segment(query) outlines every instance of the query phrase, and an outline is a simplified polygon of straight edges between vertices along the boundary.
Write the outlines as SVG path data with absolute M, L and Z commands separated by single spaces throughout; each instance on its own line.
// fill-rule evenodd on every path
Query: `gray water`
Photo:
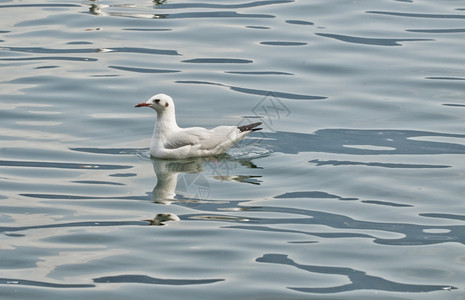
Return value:
M 465 131 L 465 4 L 460 1 L 201 1 L 0 1 L 0 299 L 100 299 L 221 298 L 268 299 L 465 299 Z M 148 148 L 156 114 L 151 110 L 133 107 L 157 93 L 167 93 L 175 99 L 179 125 L 209 127 L 262 121 L 264 130 L 253 134 L 222 157 L 176 161 L 151 159 Z

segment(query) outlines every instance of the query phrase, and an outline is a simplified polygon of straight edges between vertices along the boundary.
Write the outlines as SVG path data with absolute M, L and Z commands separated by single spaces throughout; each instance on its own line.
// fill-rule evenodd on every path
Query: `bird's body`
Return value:
M 255 128 L 262 123 L 259 122 L 243 126 L 219 126 L 212 129 L 207 129 L 199 127 L 181 128 L 177 125 L 173 100 L 168 96 L 163 94 L 159 94 L 152 97 L 146 102 L 137 104 L 136 107 L 147 106 L 154 109 L 157 113 L 157 118 L 150 146 L 150 153 L 153 157 L 162 158 L 174 158 L 179 159 L 191 157 L 199 157 L 215 155 L 223 153 L 251 132 L 262 128 Z

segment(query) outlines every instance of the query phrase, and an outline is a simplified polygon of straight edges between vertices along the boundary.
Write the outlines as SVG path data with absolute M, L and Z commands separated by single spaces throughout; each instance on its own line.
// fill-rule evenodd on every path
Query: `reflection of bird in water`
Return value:
M 201 159 L 172 160 L 152 159 L 153 168 L 157 176 L 157 183 L 153 190 L 152 194 L 154 203 L 169 204 L 174 201 L 176 201 L 175 197 L 176 195 L 176 189 L 178 182 L 178 175 L 181 174 L 198 173 L 202 170 Z
M 164 222 L 171 221 L 180 221 L 180 219 L 177 215 L 169 213 L 165 213 L 167 214 L 157 214 L 154 219 L 150 220 L 144 220 L 149 222 L 149 225 L 160 226 L 166 225 L 164 223 Z
M 228 175 L 240 165 L 253 169 L 258 167 L 248 160 L 236 160 L 227 155 L 221 157 L 209 158 L 193 158 L 178 160 L 167 160 L 152 158 L 152 162 L 155 173 L 157 177 L 157 182 L 152 192 L 152 198 L 155 203 L 166 204 L 170 204 L 175 201 L 194 203 L 206 201 L 210 193 L 210 184 L 207 178 L 211 178 L 222 181 L 233 181 L 244 182 L 258 185 L 260 176 L 255 175 Z
M 187 197 L 193 199 L 206 200 L 210 192 L 210 187 L 208 181 L 204 175 L 200 174 L 181 174 L 184 175 L 179 178 L 176 190 L 183 193 L 183 197 Z
M 126 17 L 146 19 L 158 19 L 165 18 L 167 15 L 159 14 L 154 14 L 134 12 L 130 9 L 137 7 L 133 4 L 110 4 L 112 5 L 92 3 L 89 8 L 89 12 L 94 15 L 103 16 L 109 16 Z M 158 6 L 162 4 L 167 1 L 154 1 L 155 6 Z M 115 11 L 111 11 L 111 9 L 116 7 L 120 9 Z M 124 9 L 123 12 L 121 9 Z
M 216 155 L 223 153 L 252 132 L 262 129 L 257 127 L 261 122 L 254 123 L 242 126 L 219 126 L 212 129 L 207 129 L 199 127 L 180 128 L 177 124 L 176 119 L 174 102 L 170 96 L 163 94 L 155 95 L 145 102 L 137 104 L 136 107 L 149 107 L 153 109 L 157 112 L 157 118 L 150 147 L 150 153 L 153 157 L 181 159 L 191 157 L 202 157 Z

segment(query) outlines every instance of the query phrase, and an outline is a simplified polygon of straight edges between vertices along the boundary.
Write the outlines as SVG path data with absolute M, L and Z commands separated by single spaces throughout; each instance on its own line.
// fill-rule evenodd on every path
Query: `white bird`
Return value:
M 171 97 L 164 94 L 158 94 L 153 96 L 147 101 L 136 105 L 135 107 L 149 107 L 153 109 L 157 112 L 157 118 L 150 146 L 150 153 L 153 157 L 162 158 L 172 158 L 181 159 L 191 157 L 199 157 L 215 155 L 223 153 L 251 132 L 262 129 L 255 127 L 260 126 L 261 122 L 254 123 L 242 126 L 219 126 L 212 129 L 207 129 L 199 127 L 181 128 L 177 125 L 175 113 L 175 106 Z

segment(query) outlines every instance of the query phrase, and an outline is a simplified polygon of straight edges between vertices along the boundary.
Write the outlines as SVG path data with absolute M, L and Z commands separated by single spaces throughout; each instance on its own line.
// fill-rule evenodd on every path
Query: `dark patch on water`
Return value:
M 408 130 L 371 130 L 349 129 L 321 129 L 312 134 L 289 132 L 282 132 L 266 133 L 267 143 L 277 151 L 285 153 L 316 152 L 358 155 L 403 155 L 407 154 L 414 155 L 447 154 L 465 154 L 465 145 L 450 142 L 422 141 L 413 139 L 416 138 L 429 137 L 456 138 L 465 139 L 465 135 L 461 134 L 452 134 L 435 132 Z M 370 149 L 369 146 L 380 147 L 380 149 Z M 366 150 L 357 146 L 367 146 Z
M 286 72 L 272 71 L 226 71 L 225 73 L 231 74 L 244 75 L 294 75 L 294 74 Z
M 118 154 L 127 155 L 132 155 L 136 154 L 141 151 L 148 151 L 148 148 L 92 148 L 78 147 L 76 148 L 70 148 L 70 150 L 75 151 L 88 153 L 103 154 L 120 155 Z
M 297 42 L 279 41 L 264 41 L 259 43 L 263 45 L 276 46 L 303 46 L 308 44 L 309 43 L 301 42 Z
M 264 30 L 268 29 L 272 29 L 270 27 L 264 26 L 246 26 L 246 28 L 255 29 L 266 29 Z
M 179 70 L 175 70 L 159 69 L 139 68 L 134 67 L 114 66 L 107 66 L 110 68 L 125 71 L 140 73 L 175 73 L 182 72 Z
M 376 38 L 370 38 L 350 36 L 344 35 L 332 34 L 320 33 L 316 33 L 316 35 L 324 37 L 332 38 L 338 40 L 349 43 L 361 44 L 365 45 L 386 46 L 402 46 L 401 42 L 412 41 L 435 41 L 432 39 L 398 39 Z
M 77 181 L 71 181 L 74 183 L 84 184 L 97 185 L 117 185 L 121 186 L 125 184 L 114 182 L 106 181 L 88 180 L 79 180 Z
M 244 64 L 253 63 L 253 61 L 252 60 L 244 59 L 224 58 L 198 58 L 194 59 L 184 60 L 181 62 L 188 63 L 205 63 L 210 64 L 208 63 L 231 64 Z
M 74 169 L 99 170 L 106 170 L 127 169 L 132 168 L 132 166 L 118 165 L 99 164 L 85 163 L 70 163 L 50 162 L 28 161 L 12 161 L 0 160 L 0 167 L 17 167 L 40 168 L 51 168 Z
M 176 83 L 189 84 L 196 84 L 211 85 L 225 87 L 229 88 L 234 91 L 248 94 L 264 96 L 267 96 L 271 94 L 278 98 L 297 100 L 323 100 L 328 97 L 297 94 L 289 93 L 274 91 L 270 91 L 239 87 L 235 86 L 230 86 L 218 83 L 203 81 L 196 81 L 190 80 L 188 81 L 176 81 Z
M 312 22 L 300 20 L 286 20 L 286 23 L 296 25 L 314 25 L 314 23 Z
M 381 277 L 369 275 L 366 272 L 351 268 L 345 267 L 339 267 L 316 265 L 308 265 L 300 264 L 289 258 L 288 255 L 280 254 L 266 254 L 256 259 L 257 262 L 288 265 L 311 273 L 345 276 L 351 283 L 339 286 L 329 287 L 287 287 L 290 289 L 307 293 L 319 293 L 324 294 L 333 293 L 337 293 L 360 290 L 370 290 L 396 292 L 405 292 L 414 293 L 438 291 L 443 290 L 446 288 L 453 289 L 458 289 L 455 287 L 449 287 L 445 285 L 407 284 L 388 280 Z
M 9 4 L 7 5 L 0 5 L 0 8 L 33 8 L 37 7 L 52 8 L 58 8 L 77 7 L 81 7 L 80 5 L 74 4 Z
M 80 227 L 84 228 L 89 227 L 107 227 L 130 226 L 144 226 L 149 225 L 149 221 L 84 221 L 82 222 L 76 222 L 62 223 L 52 224 L 38 225 L 24 226 L 14 227 L 0 226 L 0 232 L 13 232 L 31 230 L 52 229 L 69 228 Z
M 126 28 L 122 30 L 131 31 L 148 32 L 159 32 L 170 31 L 173 29 L 163 28 Z
M 358 198 L 346 198 L 335 195 L 329 194 L 325 192 L 317 191 L 303 191 L 299 192 L 288 192 L 274 197 L 277 198 L 325 198 L 343 200 L 358 200 Z
M 465 19 L 465 15 L 449 14 L 438 14 L 416 13 L 407 13 L 399 12 L 377 11 L 366 11 L 366 13 L 392 16 L 403 17 L 420 18 L 441 19 Z
M 95 285 L 91 284 L 65 284 L 53 283 L 42 281 L 27 280 L 23 279 L 9 278 L 0 278 L 0 284 L 8 285 L 13 286 L 34 286 L 38 287 L 55 288 L 88 288 L 95 287 Z
M 146 48 L 130 47 L 122 47 L 104 48 L 106 49 L 98 48 L 94 48 L 62 49 L 38 47 L 0 47 L 0 50 L 16 52 L 33 53 L 39 54 L 50 53 L 56 54 L 57 53 L 64 53 L 68 54 L 79 53 L 95 53 L 107 51 L 108 52 L 133 53 L 143 54 L 164 55 L 172 55 L 170 56 L 181 55 L 175 50 L 166 50 Z
M 165 3 L 157 7 L 161 9 L 175 9 L 198 8 L 202 8 L 225 9 L 236 9 L 258 7 L 270 5 L 290 3 L 294 2 L 296 0 L 265 0 L 263 1 L 256 1 L 248 2 L 237 4 L 230 4 L 208 3 L 204 3 L 200 2 L 192 3 L 184 2 L 186 3 Z
M 224 279 L 165 279 L 152 277 L 145 275 L 135 275 L 130 274 L 126 275 L 108 276 L 93 279 L 94 283 L 139 283 L 143 284 L 166 285 L 188 285 L 209 284 L 221 281 L 224 281 Z
M 0 61 L 32 61 L 51 60 L 72 61 L 93 62 L 97 61 L 98 59 L 93 58 L 81 57 L 70 57 L 68 56 L 64 57 L 52 56 L 45 56 L 43 57 L 36 57 L 16 58 L 1 58 Z
M 380 167 L 387 168 L 396 168 L 407 169 L 411 168 L 416 169 L 430 168 L 434 169 L 439 168 L 449 168 L 452 166 L 443 165 L 439 165 L 417 164 L 391 163 L 369 162 L 370 163 L 351 161 L 339 161 L 335 160 L 323 161 L 316 159 L 308 162 L 316 164 L 316 166 L 324 166 L 328 165 L 335 166 L 352 166 L 356 165 L 361 166 Z
M 460 81 L 465 80 L 465 78 L 459 77 L 443 77 L 438 76 L 434 77 L 426 77 L 426 79 L 435 80 L 450 80 L 454 81 L 455 80 Z
M 424 33 L 464 33 L 465 31 L 465 29 L 456 28 L 454 29 L 410 29 L 406 30 L 407 32 Z
M 412 205 L 397 203 L 385 201 L 373 200 L 362 200 L 361 202 L 363 203 L 379 205 L 383 205 L 393 207 L 413 207 Z
M 179 19 L 195 19 L 216 18 L 254 18 L 252 19 L 259 18 L 275 18 L 275 16 L 266 14 L 247 14 L 239 13 L 232 11 L 217 11 L 213 12 L 194 12 L 184 13 L 162 14 L 157 14 L 154 18 Z

